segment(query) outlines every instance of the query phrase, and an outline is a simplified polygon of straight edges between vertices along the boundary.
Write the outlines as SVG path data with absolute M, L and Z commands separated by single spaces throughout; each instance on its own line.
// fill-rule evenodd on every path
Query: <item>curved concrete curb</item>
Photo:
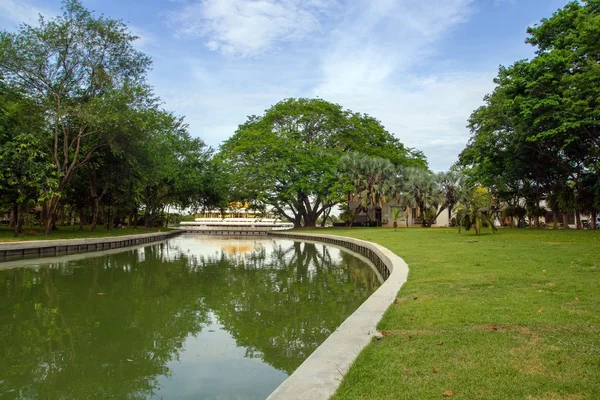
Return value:
M 331 235 L 307 234 L 270 233 L 270 236 L 298 239 L 309 239 L 338 245 L 363 255 L 370 259 L 386 280 L 379 288 L 322 343 L 300 366 L 294 373 L 290 376 L 269 396 L 267 400 L 292 399 L 327 399 L 333 395 L 344 376 L 360 352 L 372 339 L 376 326 L 389 306 L 394 302 L 398 291 L 406 281 L 408 276 L 408 266 L 402 259 L 386 248 L 377 244 L 357 239 Z
M 96 238 L 72 239 L 47 240 L 0 243 L 0 261 L 4 260 L 8 257 L 15 257 L 31 255 L 41 255 L 66 254 L 70 252 L 82 252 L 109 249 L 134 245 L 162 240 L 181 234 L 183 232 L 175 231 L 158 232 L 152 233 Z

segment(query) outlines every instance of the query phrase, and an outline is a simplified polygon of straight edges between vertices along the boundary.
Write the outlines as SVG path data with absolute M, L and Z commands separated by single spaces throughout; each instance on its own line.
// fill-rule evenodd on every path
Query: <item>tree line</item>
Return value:
M 126 222 L 136 226 L 139 221 L 147 227 L 158 224 L 165 206 L 174 205 L 184 208 L 201 201 L 208 177 L 211 151 L 200 139 L 192 138 L 183 119 L 164 109 L 146 79 L 152 61 L 133 46 L 136 38 L 122 21 L 94 15 L 82 6 L 79 0 L 64 0 L 62 16 L 51 19 L 40 18 L 38 27 L 22 24 L 16 33 L 0 32 L 0 208 L 9 209 L 17 236 L 28 211 L 36 211 L 47 236 L 60 219 L 72 221 L 77 216 L 81 225 L 88 222 L 92 232 L 101 220 L 107 225 Z
M 180 210 L 219 209 L 223 215 L 232 202 L 247 202 L 258 213 L 271 209 L 297 226 L 315 226 L 317 220 L 325 220 L 333 208 L 347 197 L 348 183 L 342 173 L 342 156 L 350 152 L 384 158 L 397 167 L 427 168 L 423 152 L 406 147 L 371 116 L 354 112 L 321 99 L 285 99 L 270 108 L 261 116 L 250 116 L 216 154 L 199 139 L 191 137 L 183 119 L 164 109 L 146 79 L 152 61 L 134 47 L 135 38 L 123 22 L 91 13 L 77 0 L 64 0 L 62 16 L 47 20 L 41 17 L 37 26 L 21 25 L 16 33 L 0 32 L 0 207 L 8 211 L 17 236 L 22 229 L 25 215 L 36 214 L 47 236 L 61 223 L 78 221 L 82 230 L 86 223 L 93 232 L 102 222 L 106 228 L 119 224 L 155 226 L 164 222 L 163 211 L 172 206 Z
M 499 69 L 496 88 L 468 120 L 472 138 L 451 171 L 435 174 L 429 170 L 424 154 L 403 144 L 375 118 L 320 99 L 292 98 L 282 100 L 260 115 L 249 116 L 216 153 L 190 134 L 183 119 L 164 109 L 146 79 L 152 61 L 133 46 L 135 39 L 123 22 L 91 14 L 78 0 L 64 0 L 62 16 L 48 20 L 41 18 L 38 26 L 21 25 L 16 33 L 0 32 L 0 208 L 9 209 L 17 234 L 27 211 L 36 211 L 47 235 L 59 219 L 89 224 L 93 232 L 98 224 L 143 224 L 148 227 L 164 223 L 163 212 L 169 207 L 226 211 L 234 201 L 247 202 L 258 214 L 271 209 L 297 226 L 311 227 L 327 219 L 336 205 L 346 204 L 345 216 L 350 221 L 361 212 L 373 219 L 374 211 L 393 198 L 397 218 L 404 209 L 419 208 L 423 226 L 428 226 L 445 210 L 458 225 L 482 227 L 502 204 L 507 217 L 522 219 L 526 214 L 539 225 L 539 217 L 546 213 L 542 201 L 556 214 L 576 214 L 579 225 L 581 213 L 591 213 L 593 224 L 600 202 L 600 138 L 598 129 L 600 88 L 600 47 L 598 37 L 600 0 L 570 3 L 540 24 L 528 29 L 528 42 L 537 48 L 536 56 Z
M 507 204 L 508 215 L 523 218 L 526 214 L 539 226 L 540 217 L 550 210 L 555 215 L 563 214 L 563 227 L 568 227 L 568 215 L 576 215 L 576 225 L 581 228 L 581 215 L 591 215 L 591 225 L 595 228 L 597 214 L 600 205 L 600 0 L 588 0 L 579 2 L 571 2 L 548 18 L 527 30 L 527 42 L 535 48 L 535 56 L 530 60 L 520 60 L 507 67 L 501 66 L 495 81 L 497 86 L 493 92 L 485 97 L 484 104 L 469 117 L 470 142 L 460 155 L 459 164 L 465 168 L 473 180 L 490 189 L 496 198 Z

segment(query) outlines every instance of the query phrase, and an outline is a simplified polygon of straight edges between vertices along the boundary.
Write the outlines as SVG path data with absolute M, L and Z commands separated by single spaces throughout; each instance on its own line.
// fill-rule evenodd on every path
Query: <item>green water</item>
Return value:
M 72 256 L 65 259 L 24 260 L 21 268 L 0 269 L 0 399 L 263 399 L 303 362 L 379 285 L 378 277 L 369 266 L 354 256 L 331 246 L 272 239 L 217 239 L 191 235 L 184 235 L 159 244 L 100 255 L 96 253 Z

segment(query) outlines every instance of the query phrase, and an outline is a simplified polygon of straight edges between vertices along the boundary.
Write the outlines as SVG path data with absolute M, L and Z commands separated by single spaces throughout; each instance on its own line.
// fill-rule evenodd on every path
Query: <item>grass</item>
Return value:
M 54 231 L 50 236 L 44 236 L 43 228 L 39 226 L 32 226 L 23 227 L 23 232 L 16 238 L 13 237 L 14 229 L 5 225 L 0 227 L 0 242 L 11 242 L 41 240 L 69 239 L 92 238 L 98 238 L 157 232 L 161 230 L 164 231 L 170 230 L 163 228 L 155 228 L 147 229 L 139 226 L 136 231 L 132 228 L 120 229 L 115 228 L 108 231 L 102 226 L 98 226 L 95 233 L 89 232 L 89 226 L 85 226 L 83 231 L 79 230 L 79 226 L 71 227 L 59 227 L 58 231 Z
M 383 339 L 373 342 L 362 351 L 341 384 L 333 399 L 437 399 L 451 391 L 452 398 L 475 399 L 600 399 L 600 231 L 562 231 L 523 229 L 502 229 L 496 235 L 486 234 L 475 236 L 472 232 L 459 235 L 454 229 L 363 229 L 322 229 L 320 232 L 356 237 L 382 244 L 399 255 L 410 265 L 409 280 L 400 291 L 395 303 L 388 309 L 377 328 L 385 334 Z

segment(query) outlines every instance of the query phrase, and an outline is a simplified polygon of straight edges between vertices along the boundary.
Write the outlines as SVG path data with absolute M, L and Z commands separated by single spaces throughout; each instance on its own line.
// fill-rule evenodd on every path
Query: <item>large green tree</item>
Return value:
M 111 142 L 114 132 L 103 127 L 102 120 L 117 118 L 120 114 L 107 105 L 122 100 L 119 91 L 144 83 L 145 74 L 150 65 L 150 59 L 134 48 L 132 43 L 137 38 L 131 34 L 123 22 L 103 17 L 96 17 L 77 0 L 63 0 L 63 15 L 49 20 L 40 17 L 39 26 L 22 25 L 17 33 L 0 32 L 0 72 L 8 82 L 18 87 L 38 104 L 42 105 L 51 124 L 47 147 L 58 181 L 58 193 L 51 194 L 44 203 L 44 222 L 46 234 L 50 233 L 53 218 L 60 200 L 60 193 L 66 187 L 76 170 L 89 162 L 97 151 Z
M 232 185 L 237 193 L 243 193 L 246 200 L 270 205 L 298 226 L 315 226 L 317 219 L 347 197 L 343 182 L 339 180 L 340 159 L 343 154 L 356 151 L 375 156 L 384 156 L 398 165 L 407 164 L 426 165 L 422 153 L 406 148 L 375 119 L 367 115 L 354 113 L 337 105 L 321 99 L 292 98 L 281 101 L 266 111 L 263 116 L 251 116 L 221 148 L 220 157 L 229 167 L 233 177 Z
M 571 2 L 538 25 L 528 29 L 528 43 L 536 47 L 536 56 L 531 60 L 519 61 L 509 67 L 502 67 L 495 81 L 497 86 L 493 93 L 487 96 L 484 105 L 473 113 L 469 123 L 472 133 L 471 141 L 461 155 L 461 164 L 470 167 L 475 179 L 493 190 L 494 194 L 505 200 L 512 200 L 514 208 L 517 201 L 523 201 L 531 217 L 536 218 L 540 213 L 539 206 L 540 200 L 547 199 L 555 211 L 562 211 L 564 216 L 576 212 L 578 227 L 580 213 L 591 213 L 594 218 L 600 205 L 600 105 L 600 0 L 591 0 L 582 2 Z

